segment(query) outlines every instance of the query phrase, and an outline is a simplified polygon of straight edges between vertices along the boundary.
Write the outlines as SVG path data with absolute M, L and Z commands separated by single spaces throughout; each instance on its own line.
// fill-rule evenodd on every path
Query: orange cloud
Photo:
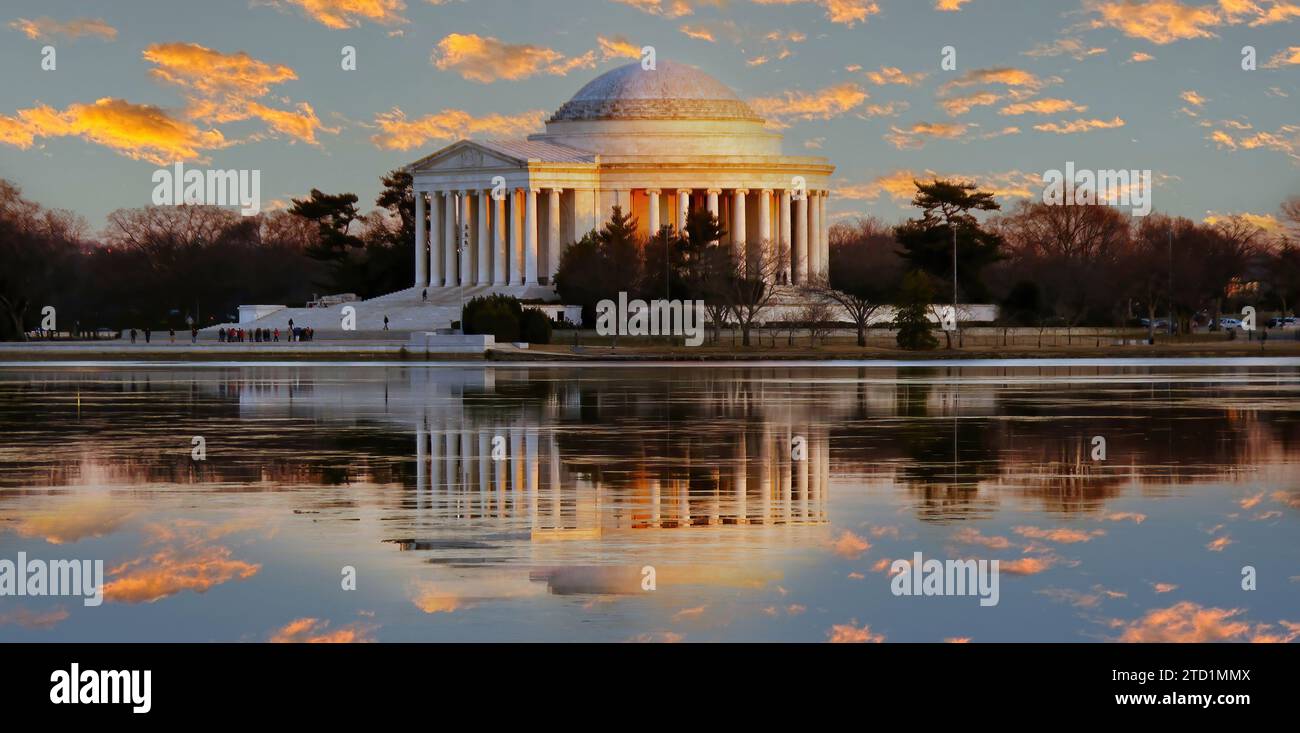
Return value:
M 900 69 L 896 67 L 881 66 L 878 71 L 865 72 L 866 77 L 875 85 L 895 85 L 912 86 L 923 80 L 928 75 L 922 71 L 910 75 L 905 73 Z
M 917 122 L 906 128 L 890 127 L 891 132 L 885 135 L 884 139 L 892 144 L 898 149 L 922 149 L 928 139 L 960 139 L 970 129 L 970 125 L 963 123 L 939 123 Z
M 834 624 L 828 634 L 829 643 L 882 643 L 885 639 L 885 635 L 872 632 L 867 624 L 860 627 L 856 627 L 856 621 L 852 621 L 848 624 Z
M 1186 90 L 1181 93 L 1180 96 L 1185 102 L 1196 107 L 1203 106 L 1208 100 L 1204 97 L 1193 90 Z
M 1133 52 L 1128 60 L 1132 63 L 1140 63 L 1154 60 L 1154 56 L 1145 52 Z
M 192 119 L 202 119 L 217 123 L 235 122 L 253 118 L 263 120 L 273 131 L 315 145 L 318 131 L 337 133 L 337 128 L 325 128 L 309 104 L 300 102 L 291 110 L 270 107 L 256 100 L 271 94 L 271 86 L 298 79 L 293 69 L 284 65 L 270 64 L 254 58 L 245 52 L 225 53 L 192 43 L 151 44 L 143 53 L 144 58 L 156 66 L 150 72 L 157 80 L 182 88 L 190 102 L 185 114 Z
M 1211 29 L 1223 23 L 1224 19 L 1213 7 L 1184 5 L 1176 0 L 1149 0 L 1143 3 L 1132 0 L 1085 0 L 1084 6 L 1086 10 L 1099 16 L 1091 22 L 1093 28 L 1109 27 L 1120 31 L 1128 36 L 1143 39 L 1159 45 L 1164 45 L 1178 40 L 1213 37 L 1215 33 Z
M 1278 68 L 1284 65 L 1295 65 L 1300 64 L 1300 46 L 1291 46 L 1286 49 L 1275 54 L 1265 65 L 1266 68 Z
M 899 169 L 878 177 L 867 183 L 854 185 L 842 184 L 834 190 L 835 197 L 858 200 L 876 200 L 883 194 L 896 201 L 908 201 L 917 193 L 914 181 L 944 178 L 957 178 L 976 181 L 983 190 L 991 191 L 998 196 L 1019 197 L 1028 197 L 1041 190 L 1041 174 L 1026 173 L 1016 170 L 998 173 L 989 173 L 976 176 L 941 174 L 933 170 L 914 171 L 907 169 Z M 974 537 L 980 537 L 978 530 L 968 528 L 955 533 L 953 540 L 961 542 L 968 532 Z M 983 538 L 998 541 L 1006 538 Z
M 103 145 L 131 158 L 163 165 L 180 160 L 207 161 L 200 151 L 226 147 L 227 141 L 219 130 L 202 130 L 190 123 L 176 118 L 156 106 L 135 104 L 116 98 L 102 98 L 91 104 L 73 103 L 61 112 L 45 105 L 18 111 L 17 118 L 3 118 L 0 129 L 9 131 L 0 136 L 0 141 L 26 148 L 38 137 L 78 137 Z M 23 129 L 15 132 L 15 123 Z
M 1025 102 L 1013 103 L 1001 109 L 998 114 L 1009 116 L 1016 116 L 1026 114 L 1036 114 L 1040 115 L 1057 114 L 1064 112 L 1083 112 L 1087 110 L 1087 106 L 1078 104 L 1068 99 L 1044 98 Z
M 388 112 L 377 115 L 375 125 L 380 130 L 369 138 L 379 148 L 393 150 L 408 150 L 432 141 L 448 141 L 479 135 L 506 137 L 533 131 L 541 126 L 546 114 L 542 109 L 514 115 L 495 114 L 477 118 L 462 110 L 450 109 L 411 120 L 397 107 Z
M 78 18 L 67 21 L 58 21 L 45 16 L 31 20 L 20 18 L 9 23 L 9 27 L 21 32 L 30 39 L 50 38 L 57 36 L 73 39 L 85 36 L 96 36 L 108 41 L 116 40 L 117 30 L 102 19 Z
M 613 0 L 615 2 L 635 8 L 649 14 L 670 18 L 676 18 L 693 14 L 694 10 L 691 3 L 687 0 Z M 710 4 L 719 4 L 715 2 Z
M 879 4 L 870 0 L 753 0 L 756 4 L 765 5 L 790 5 L 810 3 L 820 5 L 826 9 L 826 17 L 833 23 L 842 24 L 852 27 L 859 22 L 866 22 L 869 17 L 880 13 Z
M 1145 514 L 1133 512 L 1114 512 L 1104 516 L 1103 519 L 1109 521 L 1120 521 L 1131 520 L 1140 525 L 1147 518 Z
M 1060 134 L 1073 134 L 1095 129 L 1112 129 L 1122 127 L 1126 124 L 1124 120 L 1117 116 L 1108 121 L 1099 119 L 1080 119 L 1065 123 L 1046 123 L 1033 126 L 1035 130 Z
M 607 60 L 613 58 L 628 58 L 639 59 L 641 55 L 641 47 L 630 42 L 625 36 L 620 35 L 608 38 L 599 35 L 597 39 L 602 55 L 602 59 Z
M 1067 37 L 1057 39 L 1051 43 L 1039 44 L 1029 51 L 1022 52 L 1023 55 L 1034 57 L 1055 57 L 1063 55 L 1067 55 L 1077 60 L 1082 60 L 1089 57 L 1106 53 L 1107 49 L 1103 47 L 1094 47 L 1086 46 L 1080 39 Z
M 510 44 L 493 37 L 454 33 L 446 36 L 438 44 L 432 58 L 433 65 L 442 70 L 453 70 L 466 79 L 483 83 L 491 83 L 499 79 L 518 80 L 541 74 L 564 76 L 574 69 L 595 67 L 595 50 L 576 57 L 569 57 L 552 49 L 531 44 Z
M 272 633 L 269 640 L 272 643 L 366 643 L 375 641 L 371 633 L 375 627 L 359 623 L 352 624 L 333 630 L 328 630 L 330 621 L 307 617 L 294 620 Z
M 1176 590 L 1179 586 L 1175 584 L 1157 582 L 1153 584 L 1153 588 L 1156 593 L 1159 594 L 1167 593 Z
M 698 25 L 682 24 L 679 29 L 681 33 L 693 39 L 709 42 L 716 42 L 716 36 L 714 32 L 705 26 Z
M 96 495 L 76 499 L 61 505 L 57 511 L 45 511 L 15 516 L 14 530 L 20 537 L 39 538 L 48 543 L 58 545 L 90 538 L 102 537 L 114 533 L 130 518 L 131 512 L 113 503 L 106 495 Z M 0 118 L 0 140 L 4 140 L 4 118 Z
M 457 594 L 447 592 L 428 582 L 421 582 L 412 587 L 411 601 L 422 611 L 427 614 L 448 613 L 467 607 L 466 603 Z
M 750 105 L 759 115 L 768 118 L 770 126 L 785 127 L 790 120 L 826 120 L 843 114 L 861 106 L 869 96 L 860 85 L 850 81 L 813 92 L 787 91 L 778 96 L 759 98 L 750 101 Z
M 1014 88 L 1022 88 L 1028 90 L 1038 90 L 1049 82 L 1027 71 L 1011 67 L 998 67 L 974 69 L 967 72 L 960 77 L 948 82 L 941 87 L 940 94 L 946 94 L 953 89 L 992 84 L 997 84 Z M 1054 77 L 1050 81 L 1057 81 Z
M 967 113 L 976 106 L 987 106 L 995 104 L 1001 100 L 1001 96 L 995 92 L 982 91 L 941 100 L 939 104 L 949 116 L 959 116 Z
M 955 12 L 960 10 L 962 6 L 971 0 L 936 0 L 935 5 L 935 9 L 944 12 Z
M 357 27 L 365 20 L 383 25 L 394 25 L 403 24 L 408 21 L 400 14 L 406 9 L 403 0 L 270 0 L 269 4 L 280 6 L 293 6 L 298 8 L 309 18 L 331 29 L 343 29 Z

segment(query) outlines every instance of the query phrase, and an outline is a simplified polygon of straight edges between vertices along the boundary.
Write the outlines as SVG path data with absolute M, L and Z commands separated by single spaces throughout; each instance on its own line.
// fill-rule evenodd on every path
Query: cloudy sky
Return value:
M 352 0 L 150 1 L 119 3 L 6 0 L 0 30 L 0 174 L 44 205 L 74 209 L 97 230 L 110 210 L 149 204 L 154 169 L 178 160 L 203 167 L 261 169 L 263 200 L 274 206 L 314 188 L 354 191 L 368 204 L 377 193 L 379 175 L 463 137 L 525 136 L 590 79 L 654 45 L 658 57 L 697 65 L 728 84 L 785 135 L 787 153 L 815 151 L 838 165 L 830 208 L 833 215 L 874 214 L 892 221 L 906 216 L 912 176 L 933 173 L 971 177 L 1005 197 L 1038 195 L 1047 169 L 1151 169 L 1156 209 L 1198 219 L 1247 212 L 1267 226 L 1283 198 L 1300 193 L 1300 0 Z M 357 70 L 341 69 L 343 46 L 356 48 Z M 956 70 L 941 69 L 943 47 L 955 48 Z M 1257 69 L 1243 70 L 1244 46 L 1253 46 Z M 42 70 L 43 48 L 54 47 L 55 70 Z

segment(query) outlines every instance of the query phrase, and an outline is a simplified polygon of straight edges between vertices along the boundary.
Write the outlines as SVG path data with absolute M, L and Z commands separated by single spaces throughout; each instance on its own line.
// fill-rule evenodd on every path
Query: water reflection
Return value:
M 1111 638 L 1168 600 L 1189 613 L 1257 614 L 1245 635 L 1275 637 L 1296 618 L 1297 396 L 1300 373 L 1295 367 L 815 367 L 787 365 L 697 367 L 207 366 L 0 369 L 0 556 L 104 557 L 108 568 L 107 610 L 95 615 L 52 599 L 1 599 L 0 638 L 325 640 L 418 639 L 697 639 L 1030 640 Z M 1008 581 L 1000 607 L 974 614 L 953 599 L 899 599 L 888 593 L 887 561 L 918 550 L 938 556 L 1001 558 Z M 1246 563 L 1270 571 L 1272 587 L 1244 596 L 1234 577 Z M 340 567 L 358 571 L 358 591 L 340 592 Z M 207 460 L 192 460 L 192 437 L 204 437 Z M 1104 462 L 1091 456 L 1096 435 L 1107 443 Z

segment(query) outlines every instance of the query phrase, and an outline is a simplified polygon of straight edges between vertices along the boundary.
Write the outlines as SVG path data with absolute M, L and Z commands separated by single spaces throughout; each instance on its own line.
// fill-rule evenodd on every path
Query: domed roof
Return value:
M 729 119 L 762 120 L 725 85 L 695 67 L 670 61 L 658 61 L 656 70 L 643 69 L 639 60 L 605 73 L 588 83 L 557 111 L 550 121 L 617 119 Z

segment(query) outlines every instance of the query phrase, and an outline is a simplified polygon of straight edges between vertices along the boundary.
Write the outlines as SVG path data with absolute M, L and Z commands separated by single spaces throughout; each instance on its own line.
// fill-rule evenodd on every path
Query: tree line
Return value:
M 44 307 L 54 306 L 59 331 L 138 328 L 185 329 L 191 317 L 199 327 L 232 320 L 237 305 L 259 303 L 302 305 L 317 295 L 351 292 L 365 298 L 408 287 L 413 278 L 414 203 L 410 174 L 395 170 L 381 179 L 384 187 L 371 213 L 359 212 L 355 193 L 327 194 L 315 189 L 286 209 L 245 217 L 228 208 L 200 205 L 160 206 L 120 209 L 109 214 L 104 231 L 91 235 L 84 219 L 67 210 L 46 208 L 24 198 L 17 185 L 0 178 L 0 340 L 20 340 L 40 326 Z

